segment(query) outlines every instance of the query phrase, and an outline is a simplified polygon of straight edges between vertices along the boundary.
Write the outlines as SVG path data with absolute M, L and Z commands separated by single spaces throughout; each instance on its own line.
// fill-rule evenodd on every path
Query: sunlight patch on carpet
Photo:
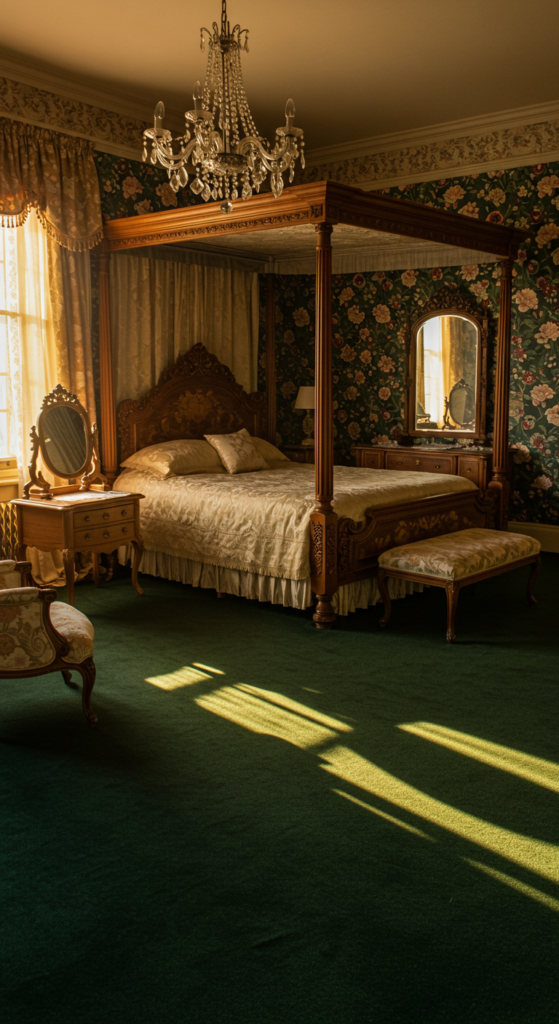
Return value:
M 518 776 L 551 790 L 559 793 L 559 765 L 489 741 L 428 722 L 416 722 L 397 726 L 402 730 L 408 732 L 491 766 Z
M 389 822 L 396 825 L 413 834 L 430 841 L 436 841 L 431 837 L 419 829 L 386 812 L 374 807 L 371 805 L 341 790 L 333 789 L 334 793 L 388 821 Z
M 422 818 L 468 841 L 484 848 L 539 875 L 559 883 L 559 846 L 513 832 L 462 811 L 438 800 L 400 780 L 344 746 L 337 746 L 319 757 L 327 763 L 320 765 L 324 770 L 347 782 Z
M 325 715 L 280 694 L 244 684 L 226 687 L 196 698 L 195 702 L 202 708 L 245 728 L 252 732 L 276 737 L 303 749 L 307 749 L 336 741 L 339 732 L 348 732 L 352 730 L 347 724 Z
M 556 912 L 559 912 L 559 900 L 528 885 L 504 873 L 489 867 L 477 861 L 468 858 L 464 858 L 469 864 L 482 872 L 525 895 L 543 904 Z
M 158 676 L 145 678 L 145 682 L 164 690 L 170 691 L 204 681 L 209 680 L 213 677 L 192 667 L 186 666 L 170 673 Z

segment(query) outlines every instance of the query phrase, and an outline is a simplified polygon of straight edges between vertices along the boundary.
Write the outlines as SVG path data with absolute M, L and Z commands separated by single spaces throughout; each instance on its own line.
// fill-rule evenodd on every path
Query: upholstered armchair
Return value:
M 52 588 L 41 589 L 25 586 L 31 567 L 29 562 L 0 561 L 0 678 L 23 678 L 60 671 L 66 684 L 75 689 L 71 674 L 74 669 L 83 676 L 82 699 L 83 709 L 90 726 L 95 726 L 98 719 L 91 710 L 90 701 L 96 673 L 93 657 L 93 626 L 84 614 L 71 606 L 56 600 L 56 590 Z

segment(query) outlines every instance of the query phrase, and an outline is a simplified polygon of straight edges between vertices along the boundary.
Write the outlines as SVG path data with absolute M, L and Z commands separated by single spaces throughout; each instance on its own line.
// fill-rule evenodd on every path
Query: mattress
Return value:
M 146 471 L 126 470 L 117 479 L 113 489 L 143 494 L 145 499 L 140 502 L 141 530 L 146 551 L 231 570 L 294 581 L 308 580 L 310 573 L 310 546 L 309 515 L 316 505 L 314 467 L 283 461 L 263 471 L 239 474 L 206 473 L 172 477 L 163 480 Z M 416 499 L 477 489 L 471 481 L 451 475 L 344 467 L 334 467 L 334 508 L 339 516 L 347 516 L 356 521 L 364 521 L 366 510 L 389 505 L 403 505 Z

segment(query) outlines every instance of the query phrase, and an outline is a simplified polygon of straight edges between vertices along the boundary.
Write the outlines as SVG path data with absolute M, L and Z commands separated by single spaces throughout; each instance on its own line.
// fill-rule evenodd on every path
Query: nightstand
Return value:
M 132 570 L 132 584 L 137 594 L 144 593 L 138 583 L 138 569 L 143 547 L 139 526 L 139 502 L 143 495 L 113 491 L 76 491 L 54 494 L 52 499 L 17 498 L 10 503 L 16 507 L 18 548 L 16 558 L 24 561 L 27 546 L 33 546 L 45 551 L 62 550 L 68 590 L 68 604 L 74 604 L 74 557 L 77 552 L 92 552 L 94 563 L 94 577 L 97 586 L 99 582 L 99 553 L 113 553 L 120 545 L 131 544 L 134 551 Z
M 315 446 L 309 446 L 301 444 L 286 444 L 280 446 L 281 451 L 293 462 L 308 464 L 314 464 L 315 460 Z M 334 464 L 341 464 L 341 460 L 343 449 L 341 446 L 334 446 Z

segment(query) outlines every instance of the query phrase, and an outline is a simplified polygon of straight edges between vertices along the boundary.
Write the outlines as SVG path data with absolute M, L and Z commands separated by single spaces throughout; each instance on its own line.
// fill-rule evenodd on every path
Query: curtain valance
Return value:
M 24 223 L 31 208 L 36 208 L 40 222 L 50 236 L 64 248 L 75 251 L 88 250 L 101 241 L 103 232 L 98 178 L 93 158 L 93 143 L 5 118 L 0 118 L 0 225 L 6 227 L 16 227 Z

